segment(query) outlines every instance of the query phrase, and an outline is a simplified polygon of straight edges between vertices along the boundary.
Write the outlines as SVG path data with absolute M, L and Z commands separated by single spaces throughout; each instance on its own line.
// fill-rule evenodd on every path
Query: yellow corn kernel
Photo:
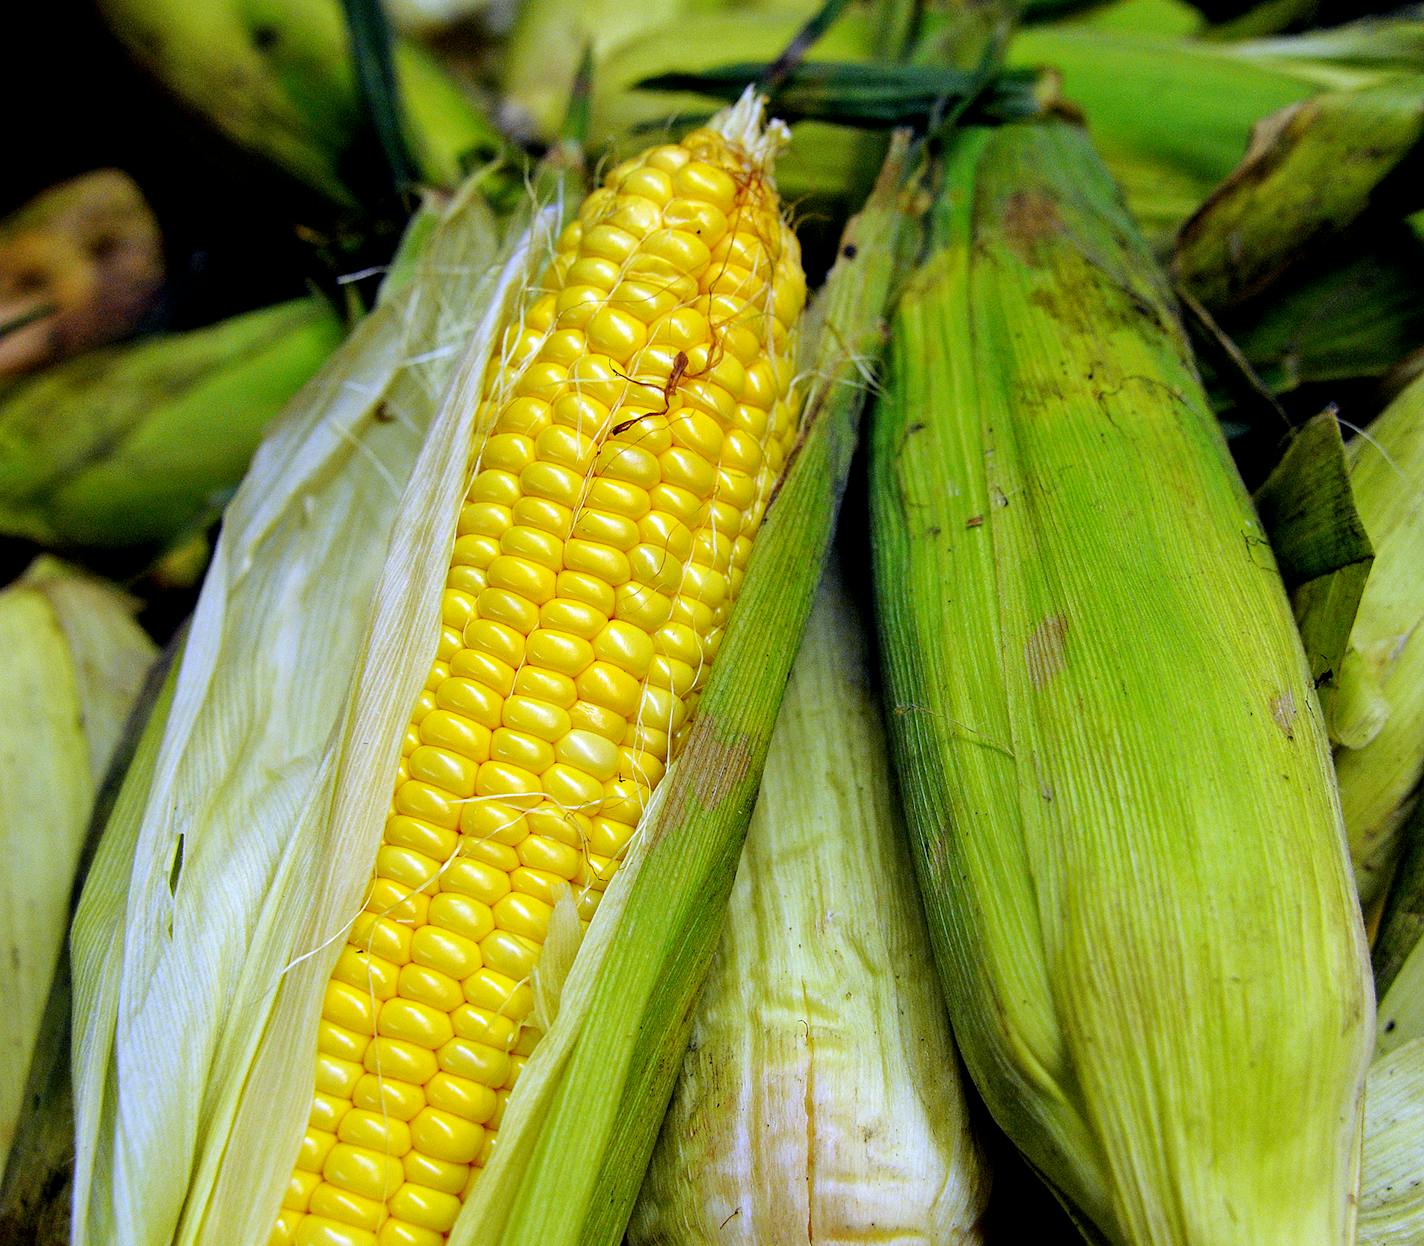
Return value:
M 534 299 L 506 329 L 504 360 L 484 381 L 484 442 L 475 448 L 443 595 L 436 661 L 412 714 L 370 893 L 325 992 L 312 1119 L 272 1241 L 343 1246 L 440 1246 L 495 1140 L 506 1099 L 541 1034 L 533 1025 L 530 978 L 557 907 L 570 899 L 587 924 L 685 730 L 716 651 L 760 518 L 795 435 L 788 335 L 806 294 L 794 238 L 781 220 L 774 190 L 749 155 L 711 128 L 617 166 L 564 233 Z

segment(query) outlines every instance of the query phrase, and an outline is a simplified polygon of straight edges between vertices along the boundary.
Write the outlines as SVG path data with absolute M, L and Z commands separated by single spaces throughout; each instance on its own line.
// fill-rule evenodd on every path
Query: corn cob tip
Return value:
M 768 176 L 772 173 L 775 159 L 789 145 L 791 134 L 789 126 L 778 118 L 766 119 L 767 98 L 758 92 L 754 86 L 748 85 L 736 103 L 716 114 L 709 123 L 709 128 L 717 132 L 731 145 L 741 150 L 750 162 L 760 167 L 763 174 Z

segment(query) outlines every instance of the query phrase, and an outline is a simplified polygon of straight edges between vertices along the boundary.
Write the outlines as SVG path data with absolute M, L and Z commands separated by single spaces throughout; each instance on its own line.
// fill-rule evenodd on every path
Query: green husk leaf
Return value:
M 1375 562 L 1363 594 L 1340 673 L 1332 730 L 1337 746 L 1335 760 L 1342 804 L 1361 897 L 1368 911 L 1387 883 L 1398 852 L 1400 830 L 1417 798 L 1424 767 L 1424 561 L 1419 554 L 1424 545 L 1424 377 L 1410 385 L 1375 422 L 1350 442 L 1351 486 L 1360 517 L 1375 549 Z
M 379 305 L 274 425 L 229 509 L 175 681 L 166 729 L 152 761 L 127 786 L 107 829 L 74 925 L 77 1147 L 74 1228 L 75 1246 L 266 1242 L 290 1169 L 290 1159 L 312 1092 L 316 1016 L 308 1003 L 323 986 L 366 884 L 388 792 L 360 775 L 390 772 L 400 745 L 392 721 L 403 720 L 431 655 L 409 637 L 432 635 L 438 591 L 412 592 L 409 583 L 437 590 L 420 550 L 444 547 L 454 516 L 478 402 L 472 398 L 506 306 L 531 280 L 557 226 L 558 211 L 544 208 L 502 230 L 479 195 L 476 177 L 451 206 L 409 282 Z
M 1376 1060 L 1371 1067 L 1367 1084 L 1364 1152 L 1359 1231 L 1359 1246 L 1414 1246 L 1424 1240 L 1424 1173 L 1420 1158 L 1424 1151 L 1424 1037 L 1418 1037 Z
M 1328 741 L 1279 573 L 1198 381 L 1167 288 L 1083 134 L 1065 125 L 1013 125 L 956 139 L 933 217 L 935 249 L 899 303 L 886 393 L 876 412 L 872 442 L 873 542 L 896 755 L 935 949 L 961 1053 L 993 1116 L 1080 1218 L 1108 1243 L 1350 1243 L 1359 1159 L 1360 1098 L 1373 1032 L 1366 948 L 1330 775 Z
M 1315 93 L 1316 87 L 1279 68 L 1234 59 L 1213 44 L 1067 26 L 1025 28 L 1010 41 L 1005 59 L 1010 67 L 1049 67 L 1061 73 L 1063 98 L 1083 109 L 1092 138 L 1109 169 L 1122 186 L 1132 213 L 1150 243 L 1159 248 L 1168 245 L 1178 228 L 1239 161 L 1256 121 Z
M 557 1020 L 530 1058 L 503 1117 L 498 1147 L 452 1229 L 449 1246 L 612 1246 L 621 1240 L 686 1045 L 692 1005 L 715 946 L 780 699 L 823 561 L 854 443 L 857 416 L 883 343 L 883 312 L 894 282 L 906 220 L 900 198 L 902 147 L 893 152 L 877 193 L 848 228 L 842 253 L 802 330 L 813 381 L 798 449 L 768 510 L 728 632 L 682 754 L 654 795 L 629 854 L 604 896 L 564 988 Z
M 967 118 L 981 121 L 1022 119 L 1042 110 L 1035 92 L 1036 75 L 1028 72 L 1007 73 L 993 78 L 986 90 L 982 74 L 921 65 L 864 64 L 803 61 L 793 69 L 774 93 L 776 114 L 789 122 L 815 120 L 869 128 L 885 128 L 908 125 L 924 128 L 930 118 L 959 103 L 971 106 Z M 766 67 L 756 63 L 738 63 L 692 73 L 663 73 L 637 83 L 639 89 L 694 92 L 731 102 Z
M 213 517 L 241 476 L 269 421 L 313 374 L 342 339 L 341 323 L 323 300 L 308 298 L 241 315 L 213 326 L 88 353 L 21 382 L 0 397 L 0 532 L 60 547 L 161 546 Z
M 1253 498 L 1298 620 L 1306 656 L 1328 726 L 1332 716 L 1333 696 L 1358 607 L 1375 554 L 1355 506 L 1349 479 L 1349 466 L 1335 413 L 1331 411 L 1316 416 L 1298 430 L 1285 454 Z
M 407 137 L 405 121 L 396 79 L 393 38 L 389 22 L 378 0 L 342 0 L 354 68 L 359 106 L 377 140 L 390 172 L 393 190 L 404 193 L 416 180 L 416 166 Z
M 629 1232 L 631 1246 L 697 1241 L 729 1246 L 880 1240 L 911 1246 L 980 1243 L 988 1177 L 972 1133 L 891 779 L 885 734 L 872 682 L 866 632 L 834 567 L 824 577 L 781 708 L 716 955 L 697 1002 L 692 1037 Z
M 50 559 L 40 559 L 18 580 L 0 592 L 0 647 L 5 654 L 5 678 L 0 683 L 0 848 L 8 865 L 0 882 L 0 951 L 3 955 L 5 1008 L 0 1011 L 0 1047 L 7 1053 L 0 1080 L 0 1173 L 18 1129 L 32 1058 L 49 1056 L 36 1045 L 44 1028 L 47 1001 L 68 926 L 71 892 L 94 799 L 156 647 L 133 619 L 136 603 L 109 585 Z
M 1335 255 L 1335 248 L 1319 265 L 1305 261 L 1273 284 L 1269 297 L 1222 317 L 1222 325 L 1267 386 L 1279 395 L 1306 384 L 1381 379 L 1424 340 L 1424 306 L 1417 294 L 1424 281 L 1424 246 L 1405 224 L 1376 229 Z
M 1421 163 L 1419 144 L 1424 134 L 1424 79 L 1347 92 L 1324 94 L 1266 118 L 1257 126 L 1244 160 L 1183 227 L 1177 239 L 1173 264 L 1177 278 L 1212 310 L 1234 305 L 1263 292 L 1291 265 L 1353 226 L 1370 208 L 1391 197 L 1384 184 L 1389 180 L 1404 194 L 1401 215 L 1419 204 L 1409 202 L 1419 191 L 1404 189 Z
M 594 147 L 611 147 L 616 154 L 632 154 L 656 135 L 704 121 L 710 111 L 705 95 L 640 89 L 638 83 L 671 71 L 689 73 L 735 63 L 757 66 L 737 89 L 758 78 L 791 42 L 820 5 L 809 0 L 785 0 L 711 9 L 665 0 L 653 7 L 603 3 L 570 5 L 567 0 L 540 0 L 524 5 L 512 39 L 505 80 L 506 95 L 531 132 L 547 139 L 556 133 L 567 104 L 575 70 L 586 50 L 591 54 L 592 89 L 588 102 L 588 136 Z M 793 144 L 777 163 L 777 181 L 784 199 L 792 203 L 811 194 L 858 201 L 867 193 L 885 154 L 884 139 L 821 122 L 800 122 L 793 129 Z M 863 63 L 880 54 L 884 32 L 860 9 L 848 11 L 813 46 L 817 60 Z

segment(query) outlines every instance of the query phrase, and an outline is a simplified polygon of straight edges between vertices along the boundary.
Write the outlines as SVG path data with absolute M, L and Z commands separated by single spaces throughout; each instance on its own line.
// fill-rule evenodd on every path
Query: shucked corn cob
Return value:
M 768 171 L 779 133 L 764 134 L 749 102 L 712 127 L 615 167 L 565 233 L 530 307 L 505 333 L 503 363 L 484 382 L 485 441 L 477 448 L 445 589 L 438 657 L 412 715 L 373 884 L 324 996 L 313 1112 L 272 1242 L 308 1246 L 439 1246 L 491 1150 L 505 1100 L 538 1036 L 529 981 L 551 922 L 590 919 L 653 790 L 677 750 L 717 649 L 763 513 L 797 430 L 789 360 L 805 290 L 795 238 L 782 220 Z

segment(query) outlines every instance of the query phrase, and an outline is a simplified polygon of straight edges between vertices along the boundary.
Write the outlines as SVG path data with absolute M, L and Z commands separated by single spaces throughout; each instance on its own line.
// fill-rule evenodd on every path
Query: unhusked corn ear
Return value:
M 1379 900 L 1395 867 L 1401 831 L 1416 803 L 1424 767 L 1424 505 L 1424 379 L 1416 379 L 1361 436 L 1348 443 L 1351 492 L 1375 552 L 1338 677 L 1332 731 L 1340 793 L 1361 899 L 1367 911 Z
M 0 847 L 7 865 L 0 883 L 0 991 L 6 1003 L 0 1013 L 0 1048 L 7 1054 L 0 1070 L 0 1176 L 21 1116 L 32 1058 L 53 1058 L 53 1052 L 37 1050 L 37 1038 L 68 927 L 69 901 L 93 804 L 156 648 L 133 618 L 136 603 L 108 584 L 44 556 L 0 593 L 0 650 L 4 655 L 4 675 L 0 682 Z
M 1319 706 L 1279 573 L 1203 393 L 1165 284 L 1082 131 L 1053 123 L 967 131 L 956 139 L 932 222 L 935 246 L 899 305 L 872 448 L 873 537 L 897 761 L 956 1040 L 990 1111 L 1072 1210 L 1106 1242 L 1200 1246 L 1353 1242 L 1358 1177 L 1361 1093 L 1373 1032 L 1368 964 Z
M 343 331 L 339 317 L 323 299 L 311 297 L 249 312 L 185 333 L 162 335 L 82 354 L 21 380 L 0 397 L 0 438 L 6 449 L 0 464 L 0 532 L 60 547 L 161 547 L 213 519 L 215 502 L 239 482 L 268 425 L 340 343 Z
M 586 925 L 628 845 L 651 793 L 677 752 L 715 656 L 766 505 L 798 430 L 790 361 L 805 289 L 795 237 L 783 221 L 768 169 L 776 138 L 727 121 L 618 165 L 584 203 L 486 376 L 482 443 L 476 446 L 442 602 L 442 627 L 435 662 L 411 716 L 370 892 L 324 996 L 313 1111 L 272 1241 L 310 1246 L 433 1246 L 444 1239 L 494 1143 L 504 1105 L 539 1034 L 529 980 L 559 906 L 572 903 Z
M 817 1242 L 970 1246 L 977 1241 L 989 1183 L 969 1122 L 951 1037 L 892 787 L 886 740 L 872 689 L 863 626 L 836 572 L 826 574 L 783 700 L 717 952 L 697 1004 L 687 1056 L 628 1232 L 632 1246 L 795 1246 Z

